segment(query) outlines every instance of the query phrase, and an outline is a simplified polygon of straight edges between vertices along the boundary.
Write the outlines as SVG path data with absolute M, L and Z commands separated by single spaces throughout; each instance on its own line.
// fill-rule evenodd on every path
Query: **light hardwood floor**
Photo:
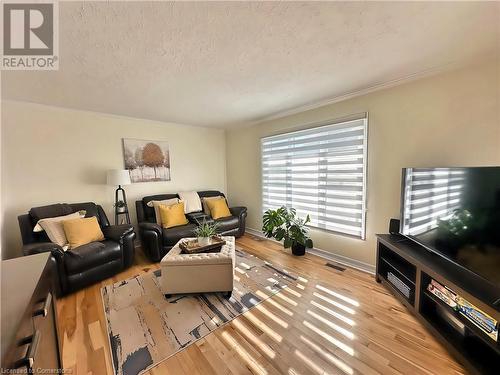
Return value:
M 325 266 L 325 259 L 310 255 L 295 257 L 283 250 L 279 244 L 247 235 L 237 241 L 238 245 L 246 251 L 303 276 L 296 285 L 277 294 L 150 370 L 148 375 L 175 374 L 381 374 L 462 374 L 466 372 L 404 307 L 370 275 L 347 267 L 344 272 Z M 114 277 L 75 293 L 58 301 L 58 325 L 62 349 L 63 366 L 77 374 L 112 374 L 111 360 L 100 293 L 100 288 L 104 285 L 157 269 L 159 264 L 150 264 L 138 250 L 134 266 Z

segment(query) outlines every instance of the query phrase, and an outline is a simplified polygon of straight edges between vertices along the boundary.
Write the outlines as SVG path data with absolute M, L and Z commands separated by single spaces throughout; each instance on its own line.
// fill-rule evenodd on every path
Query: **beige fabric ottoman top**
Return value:
M 233 288 L 235 256 L 235 238 L 231 236 L 222 237 L 226 242 L 219 253 L 182 254 L 179 246 L 179 242 L 163 257 L 160 263 L 161 271 L 161 277 L 160 279 L 162 291 L 165 295 L 191 293 L 222 292 L 231 293 Z

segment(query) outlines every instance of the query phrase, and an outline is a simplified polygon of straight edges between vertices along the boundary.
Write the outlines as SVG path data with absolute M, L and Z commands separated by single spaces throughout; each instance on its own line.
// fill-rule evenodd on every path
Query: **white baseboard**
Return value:
M 375 274 L 375 266 L 361 261 L 320 249 L 316 248 L 308 249 L 307 248 L 307 252 L 325 259 L 331 261 L 353 268 L 373 275 Z M 261 231 L 251 228 L 246 227 L 246 232 L 250 234 L 258 237 L 265 238 L 268 240 L 279 243 L 279 242 L 273 239 L 267 238 L 264 235 Z

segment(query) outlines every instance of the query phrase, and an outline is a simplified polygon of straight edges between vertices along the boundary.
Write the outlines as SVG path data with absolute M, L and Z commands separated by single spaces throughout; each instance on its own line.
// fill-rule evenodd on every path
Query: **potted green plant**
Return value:
M 116 209 L 116 211 L 120 213 L 125 212 L 126 208 L 126 205 L 124 201 L 122 200 L 118 200 L 114 205 L 114 206 Z
M 208 222 L 204 219 L 202 224 L 198 222 L 198 227 L 193 231 L 197 237 L 198 242 L 200 246 L 205 246 L 211 244 L 211 238 L 216 235 L 219 224 L 216 222 Z
M 267 210 L 263 216 L 263 224 L 262 231 L 268 239 L 272 237 L 279 241 L 283 241 L 284 248 L 291 248 L 294 255 L 304 255 L 306 247 L 311 249 L 313 246 L 313 242 L 308 235 L 308 230 L 307 223 L 311 221 L 309 215 L 304 219 L 296 217 L 296 210 L 293 208 L 288 208 L 283 206 L 275 210 Z

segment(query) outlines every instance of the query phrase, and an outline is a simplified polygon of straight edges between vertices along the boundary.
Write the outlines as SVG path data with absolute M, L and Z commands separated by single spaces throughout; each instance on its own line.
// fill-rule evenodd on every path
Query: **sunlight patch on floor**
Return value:
M 237 267 L 233 268 L 239 273 L 243 275 L 246 275 L 246 272 L 241 269 L 242 268 Z
M 342 321 L 352 326 L 356 325 L 355 321 L 337 312 L 326 307 L 315 301 L 311 301 L 311 305 L 316 307 L 325 312 Z
M 324 350 L 319 346 L 304 336 L 302 334 L 300 337 L 303 342 L 307 344 L 310 348 L 321 356 L 328 361 L 337 367 L 345 373 L 351 375 L 354 373 L 353 369 L 338 358 L 330 353 Z
M 316 292 L 314 292 L 313 295 L 318 298 L 348 313 L 353 315 L 355 314 L 355 310 L 342 304 L 323 295 Z
M 325 372 L 323 368 L 319 366 L 315 363 L 309 358 L 297 349 L 295 351 L 295 355 L 303 361 L 314 373 L 323 375 Z
M 250 270 L 251 268 L 249 265 L 243 262 L 241 262 L 238 264 L 247 270 Z
M 296 279 L 299 281 L 303 283 L 307 283 L 308 281 L 308 279 L 306 279 L 303 277 L 300 276 Z
M 243 315 L 249 320 L 256 326 L 275 341 L 279 343 L 282 341 L 282 336 L 277 333 L 259 319 L 250 311 L 248 311 Z
M 346 302 L 354 306 L 359 307 L 359 302 L 353 299 L 331 290 L 321 285 L 317 284 L 316 287 L 318 289 L 333 296 Z
M 298 298 L 301 298 L 302 296 L 303 295 L 294 290 L 290 287 L 286 287 L 288 288 L 284 288 L 283 291 L 287 292 L 293 295 Z
M 258 305 L 254 307 L 254 308 L 260 311 L 264 314 L 269 318 L 277 323 L 277 324 L 286 329 L 289 326 L 288 323 L 283 320 L 271 312 L 264 306 L 261 304 Z
M 304 326 L 305 326 L 331 343 L 352 356 L 354 355 L 354 351 L 353 348 L 330 335 L 314 325 L 308 321 L 303 321 Z
M 355 338 L 355 335 L 351 332 L 346 329 L 341 327 L 327 319 L 316 313 L 310 310 L 307 310 L 307 313 L 319 321 L 327 325 L 334 330 L 338 332 L 348 338 L 352 340 Z
M 236 352 L 250 368 L 258 374 L 266 375 L 268 373 L 266 369 L 261 366 L 252 355 L 250 355 L 226 330 L 220 334 L 225 342 L 233 348 Z
M 274 359 L 276 355 L 274 351 L 270 347 L 254 334 L 242 323 L 236 319 L 232 321 L 232 325 L 237 329 L 237 331 L 250 341 L 261 351 L 269 358 Z
M 266 299 L 266 298 L 270 297 L 261 291 L 259 290 L 255 292 L 257 296 L 263 298 L 261 299 L 265 299 L 265 303 L 271 304 L 272 305 L 284 313 L 290 316 L 293 316 L 294 314 L 293 312 L 286 308 L 282 305 L 276 301 L 272 298 Z
M 288 297 L 283 295 L 283 293 L 276 293 L 275 296 L 281 299 L 289 304 L 293 306 L 298 306 L 298 303 L 294 301 Z M 272 292 L 272 288 L 271 288 L 268 286 L 267 285 L 266 289 Z

